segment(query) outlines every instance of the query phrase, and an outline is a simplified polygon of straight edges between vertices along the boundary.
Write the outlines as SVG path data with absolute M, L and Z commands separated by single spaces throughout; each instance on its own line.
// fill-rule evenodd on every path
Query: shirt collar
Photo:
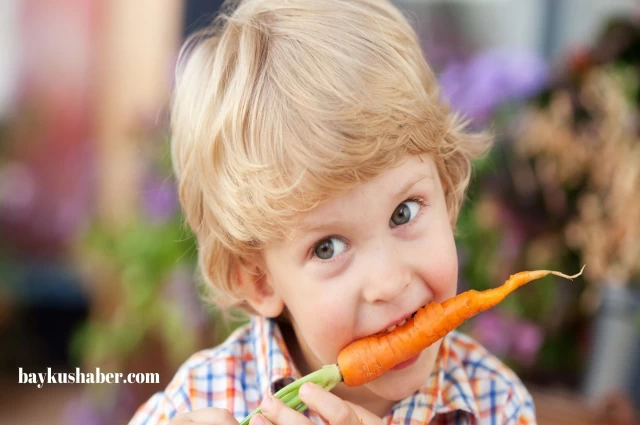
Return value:
M 464 371 L 462 361 L 451 348 L 450 340 L 445 337 L 442 342 L 434 370 L 424 385 L 412 395 L 402 400 L 395 405 L 391 413 L 393 419 L 400 419 L 402 424 L 408 413 L 413 419 L 419 419 L 421 423 L 429 423 L 435 415 L 453 412 L 460 410 L 479 417 L 479 410 L 469 380 Z M 279 326 L 275 319 L 253 316 L 251 320 L 253 325 L 257 368 L 267 377 L 267 381 L 261 383 L 261 390 L 263 394 L 270 392 L 273 385 L 280 380 L 289 378 L 298 379 L 302 377 L 294 363 L 287 348 Z
M 413 394 L 397 403 L 392 410 L 392 423 L 405 423 L 407 417 L 417 420 L 417 423 L 430 423 L 435 416 L 460 411 L 464 411 L 479 419 L 479 411 L 471 385 L 466 375 L 461 361 L 452 349 L 450 339 L 445 337 L 442 342 L 434 369 L 425 384 Z
M 278 386 L 278 381 L 289 378 L 298 379 L 302 376 L 294 363 L 287 348 L 279 326 L 275 319 L 253 316 L 251 320 L 254 334 L 253 341 L 255 341 L 256 364 L 258 369 L 259 375 L 267 377 L 266 382 L 260 382 L 262 394 L 271 393 L 274 385 Z
M 465 411 L 479 418 L 479 410 L 473 389 L 464 368 L 463 362 L 452 348 L 450 339 L 445 337 L 442 342 L 439 354 L 440 361 L 438 362 L 439 366 L 438 378 L 440 389 L 438 396 L 438 401 L 435 407 L 435 414 L 444 414 L 458 410 Z

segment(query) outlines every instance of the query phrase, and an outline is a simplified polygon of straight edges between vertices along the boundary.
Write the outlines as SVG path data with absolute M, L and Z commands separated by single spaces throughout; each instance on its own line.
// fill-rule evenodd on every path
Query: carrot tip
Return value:
M 585 264 L 580 271 L 580 272 L 572 276 L 569 276 L 559 272 L 553 271 L 551 271 L 551 274 L 565 278 L 571 280 L 580 276 L 583 272 L 586 266 L 586 264 Z

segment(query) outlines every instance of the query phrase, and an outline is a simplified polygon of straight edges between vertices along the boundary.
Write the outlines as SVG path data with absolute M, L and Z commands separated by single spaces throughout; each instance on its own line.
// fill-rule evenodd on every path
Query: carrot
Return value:
M 585 267 L 578 273 L 570 277 L 560 272 L 545 270 L 521 272 L 511 276 L 502 286 L 480 292 L 473 290 L 467 291 L 441 303 L 433 302 L 421 308 L 403 325 L 390 332 L 379 333 L 354 341 L 339 352 L 337 365 L 328 365 L 292 383 L 274 395 L 289 406 L 302 412 L 307 408 L 298 396 L 298 390 L 304 382 L 313 382 L 329 390 L 342 381 L 348 386 L 358 386 L 368 383 L 403 361 L 409 360 L 456 328 L 471 317 L 500 303 L 508 295 L 516 289 L 533 280 L 539 279 L 550 274 L 572 280 L 581 275 Z M 247 425 L 251 417 L 260 411 L 259 407 L 240 424 Z
M 471 317 L 500 303 L 509 294 L 519 287 L 531 281 L 551 274 L 570 279 L 580 276 L 581 272 L 571 277 L 554 271 L 541 270 L 522 272 L 512 275 L 502 286 L 480 292 L 473 290 L 467 291 L 441 303 L 433 302 L 418 310 L 416 314 L 403 325 L 388 333 L 381 333 L 360 339 L 348 345 L 339 353 L 338 364 L 342 374 L 344 383 L 349 386 L 362 385 L 376 378 L 396 365 L 412 358 L 456 328 Z

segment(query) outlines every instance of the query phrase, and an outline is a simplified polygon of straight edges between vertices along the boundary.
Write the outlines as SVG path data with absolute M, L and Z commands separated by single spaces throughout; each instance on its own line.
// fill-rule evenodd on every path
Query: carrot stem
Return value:
M 332 389 L 342 381 L 342 376 L 337 364 L 324 366 L 320 369 L 301 378 L 286 386 L 273 395 L 291 408 L 299 412 L 303 412 L 308 408 L 306 404 L 302 402 L 299 396 L 299 390 L 302 385 L 307 382 L 311 382 L 316 384 L 328 391 Z M 247 416 L 240 424 L 243 425 L 248 425 L 251 418 L 262 411 L 259 406 Z

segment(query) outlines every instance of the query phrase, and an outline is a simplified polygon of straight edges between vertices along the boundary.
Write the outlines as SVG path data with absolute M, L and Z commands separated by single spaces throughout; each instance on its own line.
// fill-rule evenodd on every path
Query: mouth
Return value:
M 417 355 L 405 361 L 398 364 L 389 370 L 396 371 L 401 370 L 407 368 L 412 365 L 419 359 L 420 355 L 420 354 Z
M 389 325 L 377 332 L 376 334 L 385 334 L 393 332 L 395 329 L 404 326 L 411 320 L 412 320 L 417 313 L 417 311 L 414 312 L 400 319 L 393 322 Z

